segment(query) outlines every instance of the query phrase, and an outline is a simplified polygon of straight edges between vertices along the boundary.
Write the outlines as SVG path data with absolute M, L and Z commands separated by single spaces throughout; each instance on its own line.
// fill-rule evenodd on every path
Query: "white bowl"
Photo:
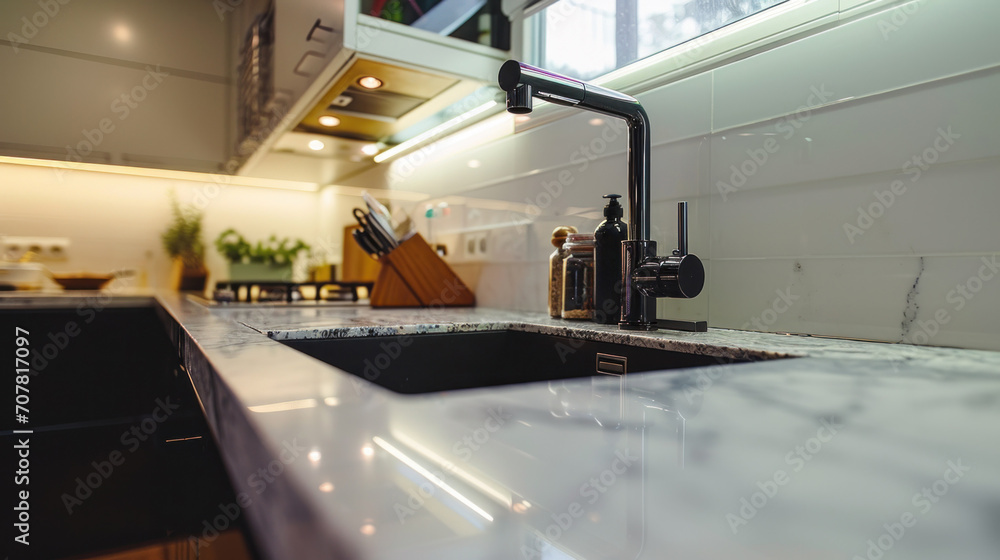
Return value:
M 0 263 L 0 285 L 5 285 L 12 286 L 18 289 L 41 289 L 45 276 L 45 267 L 37 263 Z

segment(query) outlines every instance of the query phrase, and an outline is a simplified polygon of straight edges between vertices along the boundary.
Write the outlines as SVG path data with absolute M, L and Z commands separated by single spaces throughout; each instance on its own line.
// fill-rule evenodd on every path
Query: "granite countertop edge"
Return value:
M 776 376 L 803 375 L 805 382 L 834 371 L 846 371 L 867 387 L 877 387 L 894 378 L 958 379 L 995 381 L 1000 375 L 1000 352 L 916 346 L 710 328 L 706 333 L 660 331 L 653 333 L 620 332 L 615 326 L 565 322 L 543 314 L 491 309 L 394 310 L 374 309 L 362 304 L 337 307 L 207 307 L 177 293 L 120 297 L 118 303 L 155 306 L 190 375 L 237 491 L 256 496 L 246 474 L 275 463 L 296 436 L 315 445 L 334 446 L 371 438 L 369 422 L 404 413 L 440 422 L 446 418 L 461 430 L 477 428 L 481 420 L 458 420 L 453 414 L 458 410 L 480 410 L 499 402 L 535 401 L 547 394 L 545 384 L 517 385 L 436 395 L 400 395 L 321 362 L 280 343 L 288 340 L 508 330 L 543 333 L 742 360 L 801 357 L 755 365 L 724 365 L 720 368 L 768 368 Z M 268 506 L 245 509 L 265 556 L 279 558 L 384 557 L 356 534 L 345 529 L 353 521 L 318 488 L 324 471 L 304 460 L 287 464 L 287 474 L 278 478 L 261 498 Z M 339 404 L 272 414 L 261 411 L 261 406 L 312 400 L 322 404 L 329 397 L 339 398 Z M 551 420 L 539 426 L 581 436 L 580 427 Z M 637 382 L 659 392 L 661 374 L 653 373 L 638 376 Z M 434 558 L 460 558 L 460 548 L 435 550 Z M 957 411 L 955 426 L 965 426 L 974 416 Z M 93 300 L 61 297 L 66 307 Z M 31 299 L 38 305 L 51 306 L 41 297 Z M 435 431 L 434 427 L 429 437 L 452 437 Z M 333 433 L 322 426 L 344 426 Z M 906 395 L 894 393 L 893 399 L 909 399 Z M 483 538 L 502 538 L 501 532 Z

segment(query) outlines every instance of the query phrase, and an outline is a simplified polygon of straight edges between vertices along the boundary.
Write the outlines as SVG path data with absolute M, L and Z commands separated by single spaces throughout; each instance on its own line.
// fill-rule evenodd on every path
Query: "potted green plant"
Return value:
M 208 273 L 204 263 L 204 255 L 205 247 L 201 236 L 203 213 L 192 205 L 180 206 L 175 193 L 171 192 L 172 221 L 166 231 L 162 233 L 161 238 L 165 251 L 173 259 L 172 282 L 172 289 L 186 291 L 204 291 Z
M 293 260 L 300 250 L 310 250 L 310 246 L 300 239 L 292 241 L 287 238 L 279 239 L 273 234 L 265 241 L 258 241 L 253 245 L 234 229 L 230 228 L 220 234 L 214 243 L 218 251 L 229 263 L 229 280 L 234 281 L 291 281 Z

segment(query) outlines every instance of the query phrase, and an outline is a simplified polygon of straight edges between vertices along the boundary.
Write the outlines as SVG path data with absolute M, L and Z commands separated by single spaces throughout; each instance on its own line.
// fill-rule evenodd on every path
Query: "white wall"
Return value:
M 1000 350 L 1000 273 L 991 267 L 1000 253 L 1000 110 L 1000 36 L 996 32 L 1000 4 L 975 0 L 921 1 L 918 11 L 904 14 L 899 7 L 840 23 L 796 41 L 638 95 L 652 119 L 653 226 L 663 255 L 675 246 L 675 204 L 680 199 L 691 202 L 691 251 L 707 261 L 707 291 L 694 300 L 660 300 L 659 317 L 708 320 L 710 326 Z M 454 155 L 419 163 L 413 173 L 384 168 L 358 176 L 357 184 L 520 204 L 533 203 L 529 226 L 490 227 L 502 210 L 476 210 L 478 219 L 467 218 L 462 228 L 486 227 L 505 249 L 482 266 L 476 288 L 480 304 L 543 311 L 545 262 L 551 228 L 563 222 L 593 229 L 602 193 L 625 193 L 625 140 L 618 130 L 591 114 L 568 112 L 565 118 Z
M 331 262 L 340 262 L 342 227 L 351 220 L 350 208 L 361 202 L 360 197 L 337 195 L 330 191 L 321 193 L 229 184 L 223 176 L 186 174 L 194 179 L 174 179 L 43 166 L 0 164 L 0 235 L 69 237 L 71 244 L 67 260 L 45 263 L 53 272 L 108 272 L 119 269 L 135 269 L 140 277 L 136 284 L 156 288 L 169 288 L 171 262 L 162 248 L 160 236 L 170 222 L 169 192 L 173 188 L 182 204 L 194 204 L 204 210 L 203 230 L 210 281 L 228 278 L 227 265 L 214 248 L 213 242 L 220 232 L 232 226 L 253 242 L 275 234 L 279 237 L 301 238 L 314 246 L 314 250 L 329 253 Z

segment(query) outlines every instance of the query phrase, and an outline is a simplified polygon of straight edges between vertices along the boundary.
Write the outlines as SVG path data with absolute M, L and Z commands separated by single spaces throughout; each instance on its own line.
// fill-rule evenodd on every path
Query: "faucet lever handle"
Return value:
M 677 212 L 678 248 L 673 251 L 673 256 L 686 256 L 688 253 L 688 201 L 682 201 L 678 203 Z

